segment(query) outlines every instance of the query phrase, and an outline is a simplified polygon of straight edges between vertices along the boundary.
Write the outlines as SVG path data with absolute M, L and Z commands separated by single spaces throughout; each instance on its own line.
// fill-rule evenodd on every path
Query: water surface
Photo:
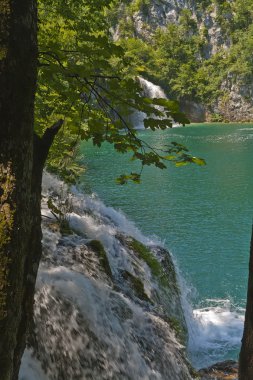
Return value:
M 129 157 L 115 153 L 109 143 L 100 149 L 94 148 L 91 143 L 84 143 L 81 148 L 87 170 L 82 182 L 84 188 L 96 193 L 105 203 L 123 211 L 147 236 L 156 235 L 174 255 L 186 280 L 196 291 L 192 301 L 196 310 L 202 310 L 201 319 L 205 317 L 206 309 L 212 319 L 211 312 L 229 310 L 230 314 L 236 312 L 235 318 L 240 317 L 240 308 L 245 308 L 248 257 L 253 210 L 253 125 L 224 124 L 214 125 L 194 125 L 157 132 L 141 131 L 139 136 L 154 146 L 161 146 L 171 141 L 176 141 L 186 145 L 194 155 L 205 158 L 208 166 L 202 167 L 191 165 L 186 167 L 176 168 L 170 164 L 166 170 L 148 167 L 144 171 L 141 185 L 129 184 L 125 186 L 115 185 L 115 178 L 123 173 L 138 170 L 138 164 L 129 161 Z M 239 327 L 235 322 L 238 331 L 234 331 L 236 340 L 223 356 L 234 355 L 238 350 L 242 324 L 240 319 Z M 223 314 L 216 324 L 227 324 Z

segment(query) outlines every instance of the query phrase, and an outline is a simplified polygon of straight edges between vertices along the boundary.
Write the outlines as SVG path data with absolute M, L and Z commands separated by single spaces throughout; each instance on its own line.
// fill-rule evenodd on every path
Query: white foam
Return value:
M 233 306 L 230 300 L 223 300 L 206 300 L 206 304 L 211 306 L 193 310 L 193 319 L 190 324 L 189 334 L 190 332 L 189 347 L 190 356 L 194 365 L 198 368 L 204 367 L 219 361 L 225 360 L 229 356 L 230 352 L 239 350 L 243 330 L 244 318 L 244 310 Z
M 23 356 L 19 376 L 19 380 L 49 380 L 47 376 L 45 374 L 40 364 L 37 359 L 32 356 L 32 352 L 30 350 L 26 350 Z
M 223 359 L 232 351 L 239 348 L 243 328 L 244 310 L 234 307 L 230 300 L 206 300 L 204 307 L 193 310 L 188 302 L 189 296 L 189 287 L 184 282 L 181 276 L 180 285 L 182 292 L 182 300 L 189 332 L 189 344 L 188 348 L 193 365 L 198 368 L 210 365 Z M 137 229 L 133 222 L 129 221 L 124 214 L 110 207 L 106 207 L 101 201 L 94 196 L 89 197 L 79 192 L 76 188 L 72 188 L 72 193 L 68 195 L 68 189 L 62 182 L 45 172 L 43 183 L 43 192 L 47 197 L 50 193 L 65 192 L 65 197 L 71 197 L 72 210 L 67 214 L 71 227 L 82 233 L 85 239 L 100 239 L 108 253 L 108 258 L 112 268 L 117 267 L 122 267 L 128 270 L 128 259 L 123 247 L 120 247 L 120 255 L 117 243 L 116 234 L 121 233 L 132 236 L 146 244 L 162 244 L 158 239 L 146 237 Z M 93 294 L 95 299 L 105 299 L 108 292 L 107 286 L 101 281 L 101 288 L 93 284 L 92 279 L 88 280 L 83 278 L 80 274 L 73 273 L 72 269 L 59 266 L 53 269 L 41 267 L 38 286 L 42 287 L 44 282 L 45 286 L 54 283 L 61 292 L 66 294 L 67 298 L 78 300 L 78 305 L 87 319 L 96 324 L 96 330 L 102 323 L 95 323 L 101 314 L 99 307 L 107 307 L 107 305 L 97 304 L 90 298 Z M 48 380 L 39 364 L 32 356 L 30 351 L 26 351 L 22 364 L 19 380 Z M 44 246 L 51 252 L 56 252 L 59 236 L 48 230 L 44 235 Z M 144 284 L 147 291 L 149 286 L 148 268 L 143 268 L 145 275 Z M 140 314 L 136 307 L 129 305 L 136 316 Z M 45 201 L 44 210 L 46 215 L 51 216 Z M 133 372 L 137 370 L 138 362 L 134 364 Z M 89 315 L 85 315 L 89 304 Z M 68 238 L 72 240 L 75 245 L 75 237 Z M 140 372 L 145 372 L 144 365 Z M 157 373 L 154 378 L 160 378 Z M 108 314 L 111 321 L 113 316 Z M 109 323 L 108 331 L 112 328 Z M 88 289 L 88 292 L 81 289 Z
M 152 99 L 154 98 L 158 98 L 167 99 L 167 97 L 164 91 L 159 85 L 155 85 L 155 84 L 142 77 L 138 77 L 139 82 L 145 96 Z M 142 130 L 145 129 L 144 124 L 144 120 L 147 116 L 145 113 L 141 112 L 136 112 L 133 116 L 133 120 L 134 128 L 138 130 Z M 172 127 L 181 127 L 183 126 L 177 123 L 173 123 Z M 159 105 L 156 109 L 160 109 Z
M 106 206 L 95 197 L 89 197 L 80 193 L 75 187 L 70 194 L 67 188 L 63 183 L 45 172 L 43 183 L 44 200 L 43 205 L 43 212 L 48 218 L 52 216 L 47 206 L 48 196 L 52 197 L 54 202 L 60 202 L 59 194 L 71 204 L 71 209 L 66 215 L 71 227 L 78 231 L 79 235 L 71 235 L 63 240 L 69 244 L 66 248 L 64 243 L 58 244 L 62 238 L 58 231 L 54 232 L 45 224 L 43 230 L 43 243 L 47 256 L 47 260 L 41 263 L 36 285 L 37 291 L 36 295 L 35 316 L 41 323 L 37 325 L 38 342 L 45 348 L 45 352 L 40 352 L 40 359 L 45 367 L 49 378 L 57 378 L 58 368 L 54 362 L 62 359 L 66 363 L 69 378 L 74 378 L 76 369 L 79 365 L 79 353 L 84 352 L 86 343 L 91 338 L 87 332 L 81 331 L 77 316 L 80 311 L 83 318 L 89 325 L 89 331 L 97 336 L 105 353 L 104 363 L 112 373 L 128 373 L 130 378 L 145 380 L 161 380 L 162 376 L 159 368 L 148 364 L 146 357 L 150 351 L 153 356 L 156 351 L 157 362 L 161 362 L 161 372 L 165 362 L 174 379 L 179 379 L 181 370 L 189 373 L 180 353 L 181 345 L 176 341 L 174 331 L 169 329 L 167 324 L 160 318 L 129 299 L 124 293 L 116 292 L 112 289 L 109 281 L 104 279 L 99 272 L 99 267 L 91 256 L 87 266 L 82 269 L 82 261 L 76 262 L 68 248 L 75 247 L 75 255 L 80 246 L 89 239 L 99 239 L 107 252 L 111 270 L 120 276 L 121 270 L 137 271 L 143 283 L 146 294 L 150 294 L 150 289 L 156 289 L 157 284 L 153 279 L 149 267 L 136 257 L 134 262 L 131 261 L 131 254 L 118 238 L 119 234 L 130 235 L 146 244 L 158 244 L 158 240 L 145 237 L 122 213 Z M 24 355 L 19 380 L 48 380 L 38 362 L 28 349 Z M 91 347 L 85 354 L 91 361 L 96 359 L 98 346 Z M 70 303 L 73 309 L 66 320 L 63 299 Z M 147 346 L 147 353 L 143 355 L 138 342 L 143 340 Z M 80 331 L 79 338 L 72 334 L 72 331 Z M 103 379 L 111 378 L 110 373 L 104 375 Z M 85 380 L 86 376 L 84 368 L 82 375 Z M 123 310 L 122 316 L 117 310 Z M 129 317 L 123 314 L 129 312 Z M 43 316 L 47 313 L 46 321 Z M 97 267 L 97 273 L 93 270 Z
M 138 79 L 143 90 L 145 95 L 146 96 L 150 98 L 161 98 L 166 99 L 167 97 L 165 93 L 161 87 L 157 85 L 156 85 L 149 81 L 141 77 L 138 77 Z

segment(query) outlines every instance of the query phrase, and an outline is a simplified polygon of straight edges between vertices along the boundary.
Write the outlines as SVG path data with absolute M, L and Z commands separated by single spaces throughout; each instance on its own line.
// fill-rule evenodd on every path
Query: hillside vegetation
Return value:
M 253 120 L 252 96 L 253 88 L 253 60 L 252 56 L 253 38 L 253 2 L 249 0 L 198 0 L 194 1 L 150 0 L 134 0 L 132 1 L 118 1 L 110 15 L 110 19 L 115 37 L 127 50 L 127 56 L 131 61 L 136 73 L 162 86 L 170 97 L 179 99 L 183 107 L 190 102 L 204 109 L 205 119 L 213 121 L 248 121 Z

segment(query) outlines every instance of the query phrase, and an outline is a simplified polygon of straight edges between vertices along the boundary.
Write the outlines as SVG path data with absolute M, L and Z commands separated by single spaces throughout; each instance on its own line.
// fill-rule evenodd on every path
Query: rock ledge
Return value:
M 200 378 L 200 380 L 238 380 L 238 363 L 234 361 L 230 360 L 228 360 L 223 362 L 215 364 L 210 367 L 205 369 L 201 369 L 199 372 Z

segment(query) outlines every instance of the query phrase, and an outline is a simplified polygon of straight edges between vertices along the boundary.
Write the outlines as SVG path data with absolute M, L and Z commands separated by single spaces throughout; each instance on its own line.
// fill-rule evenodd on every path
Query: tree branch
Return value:
M 50 148 L 52 145 L 55 137 L 61 128 L 64 122 L 62 119 L 60 119 L 50 127 L 46 129 L 45 133 L 44 134 L 41 138 L 36 134 L 34 134 L 34 161 L 35 161 L 37 165 L 41 166 L 43 168 L 49 152 Z

